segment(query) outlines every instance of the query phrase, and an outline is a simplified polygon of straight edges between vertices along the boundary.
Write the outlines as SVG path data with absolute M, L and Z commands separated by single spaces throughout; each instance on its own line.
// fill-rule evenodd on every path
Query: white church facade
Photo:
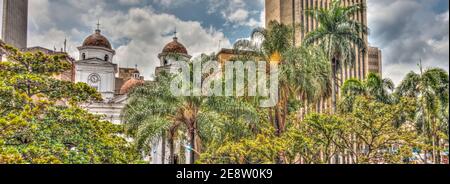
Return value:
M 119 68 L 114 61 L 115 51 L 107 38 L 101 34 L 100 29 L 96 29 L 94 33 L 85 39 L 82 46 L 78 47 L 79 53 L 79 60 L 74 62 L 74 82 L 83 82 L 98 90 L 98 92 L 102 95 L 103 101 L 86 104 L 82 105 L 85 109 L 94 114 L 102 115 L 104 119 L 115 124 L 122 124 L 122 111 L 126 106 L 128 99 L 128 94 L 134 88 L 150 81 L 145 81 L 137 69 L 127 68 Z M 157 76 L 161 71 L 165 71 L 169 72 L 174 61 L 189 61 L 191 57 L 184 45 L 179 42 L 177 37 L 175 36 L 172 41 L 165 45 L 160 54 L 158 55 L 160 67 L 157 67 L 155 72 Z M 158 139 L 153 142 L 151 154 L 149 160 L 153 164 L 163 164 L 163 158 L 165 164 L 169 163 L 169 149 L 167 144 L 163 150 L 163 139 Z M 185 143 L 179 142 L 175 144 L 176 153 L 184 149 Z M 189 158 L 187 150 L 184 158 Z M 165 150 L 166 154 L 161 153 Z M 161 157 L 165 154 L 165 158 Z M 185 163 L 189 163 L 187 159 Z
M 91 35 L 85 39 L 82 46 L 78 47 L 80 60 L 79 60 L 74 63 L 75 71 L 75 82 L 83 82 L 88 84 L 99 92 L 106 101 L 113 99 L 115 95 L 115 81 L 116 73 L 118 72 L 117 65 L 113 63 L 113 59 L 115 52 L 112 47 L 108 40 L 102 34 L 101 36 L 101 32 L 98 28 L 93 35 Z
M 74 71 L 74 82 L 82 82 L 87 84 L 96 89 L 102 95 L 103 101 L 86 104 L 82 107 L 94 114 L 102 115 L 104 119 L 116 124 L 122 124 L 122 118 L 121 113 L 127 102 L 127 93 L 134 87 L 144 84 L 144 79 L 136 68 L 118 68 L 118 65 L 114 63 L 115 51 L 107 38 L 101 34 L 101 30 L 97 28 L 94 33 L 86 38 L 83 42 L 82 46 L 78 47 L 79 55 L 79 59 L 73 63 Z

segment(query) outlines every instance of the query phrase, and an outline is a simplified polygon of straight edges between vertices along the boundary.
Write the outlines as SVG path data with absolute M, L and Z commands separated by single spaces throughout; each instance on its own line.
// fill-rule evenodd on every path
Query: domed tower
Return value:
M 170 43 L 166 44 L 162 51 L 158 56 L 158 57 L 160 61 L 160 67 L 157 67 L 156 71 L 156 75 L 157 75 L 162 71 L 170 72 L 170 70 L 172 66 L 175 61 L 188 61 L 193 57 L 189 55 L 187 50 L 185 46 L 179 42 L 175 31 L 175 35 Z
M 101 93 L 103 98 L 105 101 L 109 100 L 113 98 L 115 94 L 115 75 L 117 72 L 117 65 L 113 63 L 113 59 L 115 52 L 112 48 L 111 44 L 107 38 L 101 34 L 98 23 L 98 26 L 94 33 L 85 39 L 82 46 L 78 47 L 79 53 L 79 60 L 75 62 L 75 82 L 83 82 L 88 84 L 92 87 L 97 89 L 99 93 Z
M 101 34 L 101 30 L 100 29 L 96 29 L 94 34 L 91 35 L 87 37 L 84 41 L 82 46 L 78 48 L 80 55 L 80 60 L 95 58 L 101 59 L 107 62 L 112 62 L 115 51 L 113 50 L 111 45 L 109 41 L 106 37 Z

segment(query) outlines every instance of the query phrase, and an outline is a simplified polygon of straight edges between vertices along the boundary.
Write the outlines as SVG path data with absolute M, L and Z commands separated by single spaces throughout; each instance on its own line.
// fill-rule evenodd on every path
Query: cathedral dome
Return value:
M 125 83 L 120 89 L 120 94 L 126 94 L 130 92 L 132 92 L 130 91 L 136 87 L 141 86 L 145 83 L 144 82 L 143 80 L 140 80 L 133 78 L 131 79 L 126 82 Z
M 112 49 L 112 47 L 109 41 L 105 36 L 101 35 L 101 31 L 98 29 L 97 29 L 94 34 L 91 35 L 86 38 L 83 43 L 83 47 L 90 46 L 101 47 L 109 49 Z
M 183 44 L 179 43 L 177 37 L 174 37 L 172 42 L 168 43 L 164 48 L 162 52 L 163 53 L 171 53 L 184 54 L 188 55 L 188 51 L 187 50 Z

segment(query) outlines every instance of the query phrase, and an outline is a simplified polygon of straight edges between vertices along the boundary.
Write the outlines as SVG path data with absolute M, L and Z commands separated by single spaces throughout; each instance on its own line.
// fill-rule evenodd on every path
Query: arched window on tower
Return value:
M 167 66 L 169 63 L 167 59 L 164 59 L 164 66 Z
M 133 73 L 133 77 L 134 79 L 138 79 L 139 81 L 140 78 L 140 74 L 138 73 Z
M 104 59 L 105 61 L 109 61 L 109 56 L 107 55 L 105 55 Z
M 82 53 L 82 60 L 85 60 L 86 58 L 86 54 L 84 53 Z

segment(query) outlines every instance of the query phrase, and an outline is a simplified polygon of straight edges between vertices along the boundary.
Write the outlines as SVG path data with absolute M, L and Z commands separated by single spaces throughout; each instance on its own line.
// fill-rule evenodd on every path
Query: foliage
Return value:
M 236 141 L 223 142 L 221 146 L 215 150 L 210 150 L 202 155 L 198 163 L 203 163 L 228 164 L 270 164 L 275 163 L 280 152 L 284 151 L 286 147 L 286 142 L 281 138 L 274 135 L 273 132 L 274 130 L 269 129 L 265 129 L 260 133 L 254 136 Z
M 332 67 L 332 77 L 333 81 L 332 94 L 332 102 L 333 112 L 336 112 L 339 81 L 337 73 L 344 66 L 354 67 L 356 53 L 367 51 L 367 45 L 364 38 L 368 33 L 368 28 L 364 24 L 352 18 L 365 9 L 365 5 L 357 3 L 345 6 L 341 0 L 334 0 L 330 2 L 329 8 L 317 8 L 305 11 L 306 16 L 308 16 L 316 20 L 319 24 L 318 28 L 308 33 L 303 40 L 303 44 L 308 46 L 318 44 L 326 51 L 329 61 Z M 359 50 L 355 50 L 355 45 Z
M 392 105 L 382 103 L 367 97 L 358 97 L 356 100 L 354 110 L 350 115 L 344 115 L 345 121 L 349 123 L 349 125 L 346 130 L 350 132 L 342 139 L 343 141 L 340 146 L 351 152 L 355 157 L 355 163 L 401 163 L 406 156 L 407 155 L 396 155 L 399 154 L 398 150 L 392 150 L 396 147 L 400 147 L 402 150 L 408 148 L 410 151 L 417 143 L 417 134 L 406 123 L 404 126 L 397 128 L 395 123 L 399 116 L 405 112 L 410 114 L 414 112 L 415 105 L 415 101 L 407 98 L 401 99 L 399 103 Z M 363 146 L 362 150 L 352 149 L 355 143 Z M 351 140 L 351 136 L 355 136 L 355 140 Z
M 269 109 L 269 114 L 270 120 L 273 124 L 277 134 L 280 135 L 285 131 L 289 123 L 287 117 L 295 113 L 299 110 L 300 106 L 304 105 L 306 100 L 310 102 L 316 102 L 322 97 L 329 96 L 331 89 L 331 68 L 326 64 L 328 59 L 326 54 L 321 48 L 312 46 L 306 47 L 296 47 L 291 40 L 294 40 L 293 31 L 297 25 L 289 26 L 274 21 L 270 21 L 268 28 L 258 28 L 253 31 L 251 36 L 253 40 L 239 40 L 234 45 L 235 49 L 252 51 L 249 56 L 257 55 L 257 58 L 262 58 L 271 63 L 279 65 L 279 103 L 273 108 Z
M 368 28 L 358 21 L 351 18 L 366 7 L 362 4 L 356 4 L 344 6 L 341 0 L 333 0 L 330 4 L 330 8 L 317 8 L 304 11 L 306 15 L 313 18 L 319 23 L 319 27 L 306 35 L 303 43 L 307 45 L 318 43 L 325 48 L 330 59 L 334 58 L 340 62 L 335 64 L 338 66 L 342 65 L 352 65 L 356 53 L 353 44 L 363 51 L 367 50 L 367 46 L 361 34 L 368 35 Z
M 437 68 L 433 68 L 423 71 L 421 64 L 420 69 L 421 73 L 417 74 L 411 71 L 400 84 L 396 91 L 396 96 L 405 96 L 417 99 L 417 103 L 415 111 L 415 117 L 412 121 L 416 124 L 417 131 L 427 138 L 427 142 L 432 145 L 432 158 L 433 162 L 438 162 L 440 155 L 440 145 L 441 139 L 448 140 L 448 117 L 449 95 L 449 77 L 447 72 L 442 69 Z
M 340 118 L 336 116 L 330 115 L 310 114 L 301 122 L 300 127 L 292 127 L 286 135 L 286 140 L 290 141 L 288 152 L 289 163 L 298 163 L 300 159 L 309 164 L 314 163 L 318 164 L 327 163 L 331 158 L 337 154 L 338 148 L 335 143 L 339 142 L 340 136 L 346 128 L 348 124 Z
M 387 104 L 391 104 L 394 102 L 394 98 L 392 94 L 391 94 L 395 87 L 391 79 L 382 79 L 379 75 L 374 73 L 370 73 L 364 81 L 360 81 L 356 79 L 350 79 L 344 82 L 344 84 L 341 89 L 342 99 L 339 104 L 338 108 L 340 112 L 345 113 L 351 112 L 353 110 L 354 102 L 357 96 L 362 96 L 373 97 L 376 101 Z
M 170 162 L 173 162 L 174 154 L 174 141 L 183 142 L 189 142 L 189 145 L 182 145 L 190 148 L 192 163 L 205 149 L 201 146 L 210 144 L 219 137 L 223 138 L 226 136 L 237 138 L 245 135 L 248 127 L 257 127 L 250 124 L 257 121 L 256 109 L 253 106 L 242 100 L 226 97 L 217 97 L 175 96 L 171 93 L 170 86 L 173 76 L 166 73 L 161 73 L 153 83 L 149 83 L 134 90 L 130 95 L 130 100 L 124 111 L 126 129 L 129 135 L 137 140 L 137 148 L 146 154 L 150 151 L 152 143 L 160 138 L 165 142 L 166 138 L 169 142 Z M 236 130 L 226 135 L 216 135 L 214 132 L 220 127 Z M 239 129 L 231 124 L 235 125 L 240 124 L 243 128 Z M 203 62 L 201 60 L 193 62 Z
M 289 163 L 293 164 L 300 163 L 312 164 L 335 163 L 338 156 L 344 156 L 353 163 L 361 164 L 366 163 L 403 163 L 404 160 L 412 157 L 412 149 L 416 147 L 424 147 L 415 131 L 406 125 L 399 128 L 397 128 L 394 123 L 400 111 L 412 113 L 415 106 L 414 100 L 403 98 L 400 103 L 393 105 L 378 102 L 371 97 L 356 97 L 355 107 L 355 111 L 351 113 L 342 115 L 310 114 L 297 126 L 292 126 L 280 137 L 270 133 L 270 127 L 261 132 L 252 136 L 237 140 L 226 140 L 220 141 L 220 146 L 210 149 L 201 156 L 200 163 L 225 163 L 242 164 L 255 163 L 259 164 L 276 163 L 280 153 L 283 153 L 284 163 Z
M 105 121 L 101 121 L 99 117 L 91 114 L 79 108 L 76 104 L 91 101 L 100 100 L 100 95 L 94 89 L 83 83 L 75 83 L 57 80 L 55 76 L 69 69 L 71 65 L 65 56 L 51 56 L 40 53 L 22 53 L 11 47 L 2 45 L 2 49 L 8 52 L 8 62 L 0 62 L 0 163 L 27 163 L 38 164 L 61 163 L 131 163 L 137 160 L 136 154 L 132 150 L 130 145 L 120 136 L 122 128 Z

